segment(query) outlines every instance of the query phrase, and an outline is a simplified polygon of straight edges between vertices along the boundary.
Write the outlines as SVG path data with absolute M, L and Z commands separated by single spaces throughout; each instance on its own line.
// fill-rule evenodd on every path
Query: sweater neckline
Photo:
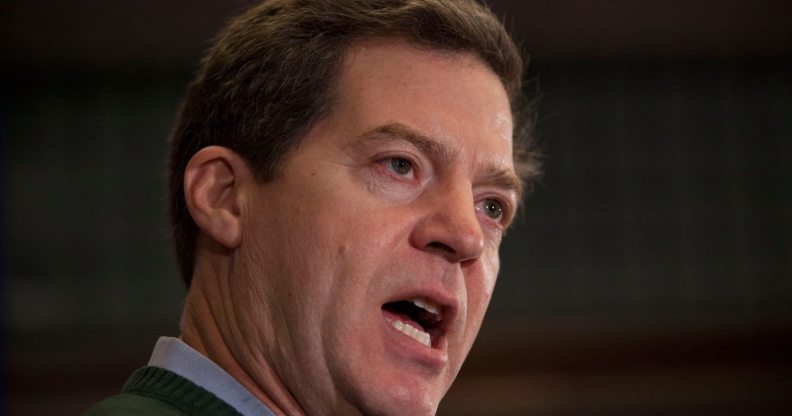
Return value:
M 122 391 L 128 393 L 163 401 L 187 414 L 197 416 L 243 416 L 237 410 L 210 392 L 178 374 L 162 368 L 150 366 L 146 366 L 135 371 L 125 385 Z

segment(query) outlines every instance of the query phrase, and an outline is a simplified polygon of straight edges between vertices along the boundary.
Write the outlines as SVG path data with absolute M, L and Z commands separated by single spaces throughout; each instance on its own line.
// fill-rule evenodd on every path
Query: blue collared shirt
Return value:
M 157 342 L 148 365 L 163 368 L 179 375 L 187 379 L 210 392 L 234 408 L 240 413 L 246 416 L 275 416 L 268 408 L 229 374 L 219 366 L 178 338 L 168 337 L 160 337 Z

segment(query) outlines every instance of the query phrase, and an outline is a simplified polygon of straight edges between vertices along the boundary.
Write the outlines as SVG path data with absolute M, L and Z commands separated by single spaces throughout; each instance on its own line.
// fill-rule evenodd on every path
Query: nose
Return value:
M 442 256 L 452 263 L 462 263 L 477 259 L 481 256 L 484 248 L 484 238 L 482 229 L 475 210 L 472 189 L 460 186 L 456 189 L 450 189 L 446 191 L 434 194 L 424 202 L 425 215 L 419 219 L 411 234 L 411 244 L 421 250 Z

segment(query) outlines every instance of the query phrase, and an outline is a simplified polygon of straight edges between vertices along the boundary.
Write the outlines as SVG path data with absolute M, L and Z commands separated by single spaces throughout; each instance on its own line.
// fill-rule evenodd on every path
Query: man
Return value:
M 499 267 L 498 246 L 517 209 L 523 184 L 538 173 L 537 162 L 513 133 L 527 120 L 518 116 L 522 63 L 514 44 L 494 15 L 473 0 L 276 0 L 262 3 L 231 23 L 208 54 L 185 99 L 172 140 L 171 177 L 172 217 L 177 252 L 188 289 L 179 338 L 160 338 L 148 366 L 134 373 L 121 394 L 96 405 L 88 414 L 432 415 L 455 377 L 476 336 L 495 285 Z

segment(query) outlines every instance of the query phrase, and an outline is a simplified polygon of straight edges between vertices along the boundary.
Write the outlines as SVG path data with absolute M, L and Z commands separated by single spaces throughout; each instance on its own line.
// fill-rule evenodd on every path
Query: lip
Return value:
M 397 354 L 408 356 L 422 365 L 430 368 L 441 369 L 449 362 L 448 338 L 454 326 L 458 310 L 458 302 L 454 297 L 438 291 L 426 290 L 419 289 L 398 293 L 380 305 L 383 319 L 384 330 L 388 344 L 393 346 Z M 426 346 L 403 334 L 391 326 L 391 322 L 397 317 L 381 307 L 385 304 L 414 298 L 422 298 L 427 299 L 440 306 L 442 320 L 433 331 L 431 347 Z
M 444 334 L 437 343 L 433 342 L 433 347 L 428 347 L 400 332 L 391 326 L 390 322 L 392 319 L 387 316 L 387 312 L 383 311 L 383 330 L 387 344 L 393 352 L 395 354 L 402 357 L 407 357 L 409 361 L 415 362 L 421 366 L 432 370 L 438 372 L 444 368 L 448 362 L 448 343 Z

